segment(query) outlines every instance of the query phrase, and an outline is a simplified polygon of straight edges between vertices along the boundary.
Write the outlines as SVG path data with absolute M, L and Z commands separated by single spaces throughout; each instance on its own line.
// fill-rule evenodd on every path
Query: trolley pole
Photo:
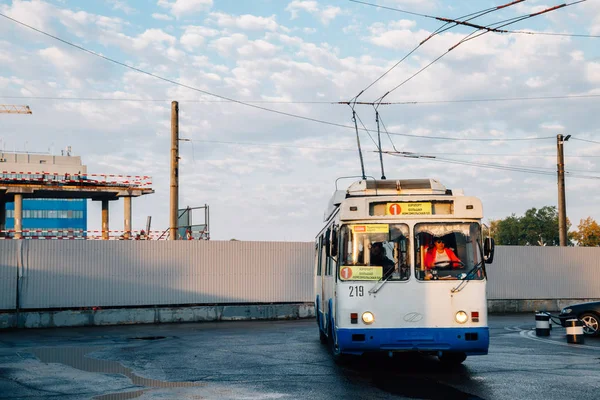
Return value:
M 568 141 L 571 135 L 564 137 L 560 133 L 557 137 L 557 164 L 558 186 L 558 214 L 559 236 L 559 246 L 567 246 L 567 230 L 566 207 L 565 193 L 564 166 L 564 155 L 563 148 L 564 142 Z
M 179 123 L 178 118 L 179 110 L 177 101 L 172 101 L 171 108 L 171 160 L 170 183 L 170 215 L 169 236 L 169 240 L 177 240 L 178 206 L 178 178 L 179 156 L 178 144 L 179 142 Z

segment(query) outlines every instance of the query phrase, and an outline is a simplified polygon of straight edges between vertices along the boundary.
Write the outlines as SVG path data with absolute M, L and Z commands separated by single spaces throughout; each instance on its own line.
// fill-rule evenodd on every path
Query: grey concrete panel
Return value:
M 12 310 L 16 308 L 17 282 L 17 251 L 19 242 L 14 240 L 0 240 L 0 310 Z
M 185 241 L 29 241 L 23 241 L 23 276 L 20 296 L 22 308 L 53 308 L 135 306 L 188 304 L 221 304 L 244 303 L 299 302 L 311 301 L 313 297 L 313 243 Z
M 600 298 L 600 248 L 582 247 L 551 247 L 529 246 L 498 246 L 493 264 L 487 266 L 488 278 L 488 299 L 569 299 Z

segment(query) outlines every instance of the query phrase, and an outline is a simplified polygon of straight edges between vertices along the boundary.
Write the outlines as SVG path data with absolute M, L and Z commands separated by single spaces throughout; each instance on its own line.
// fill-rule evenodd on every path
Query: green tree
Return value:
M 573 233 L 573 238 L 577 241 L 579 246 L 592 247 L 596 247 L 600 246 L 600 226 L 595 220 L 589 217 L 584 220 L 580 220 L 580 224 L 578 226 L 578 230 Z
M 539 209 L 534 208 L 528 209 L 522 217 L 518 217 L 514 214 L 504 219 L 493 221 L 490 229 L 497 244 L 504 245 L 539 246 L 559 246 L 558 215 L 556 206 L 546 206 Z M 567 220 L 567 231 L 571 224 Z

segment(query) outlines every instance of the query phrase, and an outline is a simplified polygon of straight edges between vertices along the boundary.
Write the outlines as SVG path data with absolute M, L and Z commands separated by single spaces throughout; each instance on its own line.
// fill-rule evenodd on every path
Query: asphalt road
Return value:
M 532 315 L 490 316 L 491 340 L 490 355 L 469 357 L 461 367 L 444 368 L 436 358 L 416 355 L 390 358 L 385 356 L 359 358 L 341 367 L 334 363 L 325 347 L 319 343 L 315 320 L 277 321 L 258 321 L 28 330 L 0 332 L 0 399 L 311 399 L 484 399 L 562 399 L 600 399 L 600 339 L 586 338 L 585 345 L 567 345 L 564 328 L 554 327 L 549 338 L 537 338 L 532 330 L 536 322 Z

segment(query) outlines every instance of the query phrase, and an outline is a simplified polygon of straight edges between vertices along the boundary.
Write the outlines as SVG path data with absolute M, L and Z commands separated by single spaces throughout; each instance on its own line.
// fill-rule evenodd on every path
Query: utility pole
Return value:
M 559 235 L 559 246 L 567 246 L 567 230 L 566 207 L 565 192 L 564 169 L 564 159 L 563 146 L 564 142 L 568 141 L 571 135 L 564 137 L 559 133 L 557 136 L 557 163 L 558 185 L 558 213 Z
M 169 236 L 169 240 L 177 240 L 178 208 L 178 182 L 179 154 L 178 146 L 179 140 L 179 120 L 178 118 L 179 110 L 177 101 L 172 101 L 171 106 L 171 161 L 170 184 L 170 215 Z

